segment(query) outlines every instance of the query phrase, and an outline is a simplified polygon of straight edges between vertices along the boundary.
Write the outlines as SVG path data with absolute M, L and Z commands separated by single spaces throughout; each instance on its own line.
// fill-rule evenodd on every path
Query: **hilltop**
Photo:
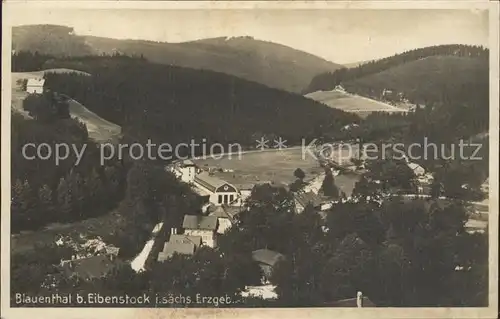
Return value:
M 426 104 L 433 101 L 442 101 L 449 100 L 475 103 L 478 91 L 485 94 L 487 98 L 488 82 L 488 61 L 483 59 L 453 56 L 431 56 L 399 65 L 380 72 L 362 77 L 343 83 L 344 88 L 348 91 L 367 96 L 379 97 L 380 93 L 385 89 L 390 89 L 397 92 L 402 92 L 406 98 L 415 103 Z
M 280 44 L 258 40 L 247 36 L 230 38 L 222 37 L 179 43 L 172 43 L 138 40 L 122 40 L 90 36 L 80 36 L 75 34 L 72 28 L 61 26 L 32 25 L 13 27 L 13 49 L 17 51 L 28 51 L 57 56 L 77 56 L 121 53 L 119 54 L 143 56 L 151 62 L 221 72 L 264 84 L 269 87 L 276 88 L 298 93 L 319 73 L 333 71 L 343 66 L 325 60 L 319 57 Z

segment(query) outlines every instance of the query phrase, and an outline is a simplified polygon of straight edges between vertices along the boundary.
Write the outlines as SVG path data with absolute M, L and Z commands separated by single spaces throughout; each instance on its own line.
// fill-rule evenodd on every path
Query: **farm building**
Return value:
M 26 92 L 30 94 L 42 94 L 45 81 L 44 79 L 34 79 L 32 78 L 27 80 L 26 88 Z

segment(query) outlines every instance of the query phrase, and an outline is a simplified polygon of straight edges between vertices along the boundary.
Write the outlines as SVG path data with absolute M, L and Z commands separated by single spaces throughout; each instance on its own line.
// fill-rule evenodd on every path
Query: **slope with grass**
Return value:
M 102 118 L 93 112 L 87 109 L 85 106 L 74 100 L 70 99 L 69 101 L 69 109 L 71 116 L 78 119 L 86 125 L 90 138 L 98 142 L 115 142 L 120 138 L 121 132 L 121 127 L 113 123 Z M 88 73 L 71 69 L 60 68 L 56 69 L 49 69 L 41 71 L 31 72 L 12 72 L 12 109 L 25 117 L 30 118 L 29 114 L 23 108 L 23 101 L 27 94 L 22 88 L 19 81 L 26 80 L 32 78 L 42 78 L 47 74 L 75 74 L 83 76 L 91 76 Z
M 128 55 L 142 56 L 153 62 L 192 68 L 210 70 L 221 72 L 264 84 L 270 87 L 276 88 L 299 93 L 312 79 L 318 73 L 334 71 L 342 66 L 318 57 L 280 44 L 258 40 L 251 37 L 219 38 L 214 38 L 182 43 L 172 43 L 136 40 L 121 40 L 89 36 L 79 36 L 74 34 L 71 28 L 60 26 L 54 26 L 33 25 L 15 27 L 13 33 L 13 48 L 17 51 L 36 51 L 57 56 L 73 56 L 111 54 L 117 52 Z
M 404 113 L 409 111 L 407 109 L 399 108 L 383 102 L 361 96 L 335 90 L 330 91 L 318 91 L 304 95 L 306 97 L 324 104 L 330 107 L 348 112 L 354 113 L 361 117 L 365 117 L 374 112 L 399 113 Z

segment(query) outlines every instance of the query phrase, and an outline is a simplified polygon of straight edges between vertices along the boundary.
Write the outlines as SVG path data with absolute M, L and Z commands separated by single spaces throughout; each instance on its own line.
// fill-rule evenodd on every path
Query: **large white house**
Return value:
M 172 165 L 169 170 L 177 176 L 182 181 L 191 184 L 196 192 L 202 197 L 206 197 L 211 204 L 218 206 L 222 205 L 239 206 L 242 204 L 242 196 L 239 190 L 235 186 L 212 175 L 210 173 L 197 168 L 195 164 L 190 160 L 186 160 Z
M 38 94 L 42 94 L 45 81 L 44 79 L 39 79 L 31 78 L 27 80 L 26 88 L 26 92 L 30 94 L 34 94 L 34 93 Z

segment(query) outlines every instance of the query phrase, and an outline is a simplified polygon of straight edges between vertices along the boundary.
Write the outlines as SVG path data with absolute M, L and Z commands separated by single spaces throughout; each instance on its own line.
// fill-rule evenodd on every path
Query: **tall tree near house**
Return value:
M 105 186 L 107 195 L 113 199 L 118 197 L 119 196 L 121 191 L 121 187 L 120 178 L 118 170 L 115 166 L 106 166 L 104 170 L 104 174 L 106 182 Z
M 322 289 L 328 301 L 354 297 L 357 291 L 363 291 L 369 296 L 375 286 L 373 285 L 376 274 L 375 270 L 376 260 L 374 251 L 362 240 L 354 233 L 348 235 L 341 241 L 334 254 L 327 263 L 322 274 Z
M 12 208 L 11 214 L 12 222 L 11 220 L 12 225 L 15 230 L 22 229 L 27 226 L 28 227 L 32 227 L 37 225 L 37 220 L 41 217 L 38 216 L 36 208 L 38 204 L 37 198 L 34 193 L 28 181 L 21 182 L 20 180 L 16 180 L 12 188 L 11 208 Z
M 85 194 L 84 191 L 84 181 L 81 175 L 74 169 L 72 169 L 69 174 L 67 178 L 68 187 L 71 193 L 72 203 L 73 217 L 82 218 L 85 212 L 84 211 Z
M 54 214 L 54 210 L 53 195 L 52 191 L 49 186 L 45 184 L 41 187 L 40 188 L 38 192 L 38 198 L 41 212 L 48 218 L 52 219 Z
M 338 198 L 339 196 L 339 190 L 335 184 L 334 178 L 332 173 L 330 169 L 326 168 L 328 169 L 325 169 L 325 177 L 322 183 L 321 190 L 325 196 L 329 196 L 331 197 Z
M 71 220 L 71 216 L 73 209 L 73 197 L 68 183 L 65 177 L 61 177 L 57 189 L 57 206 L 58 210 L 61 215 L 61 219 L 66 221 Z
M 101 208 L 104 200 L 104 187 L 101 179 L 99 175 L 95 169 L 93 169 L 89 176 L 86 178 L 85 185 L 85 192 L 87 196 L 86 201 L 93 207 L 99 209 Z

